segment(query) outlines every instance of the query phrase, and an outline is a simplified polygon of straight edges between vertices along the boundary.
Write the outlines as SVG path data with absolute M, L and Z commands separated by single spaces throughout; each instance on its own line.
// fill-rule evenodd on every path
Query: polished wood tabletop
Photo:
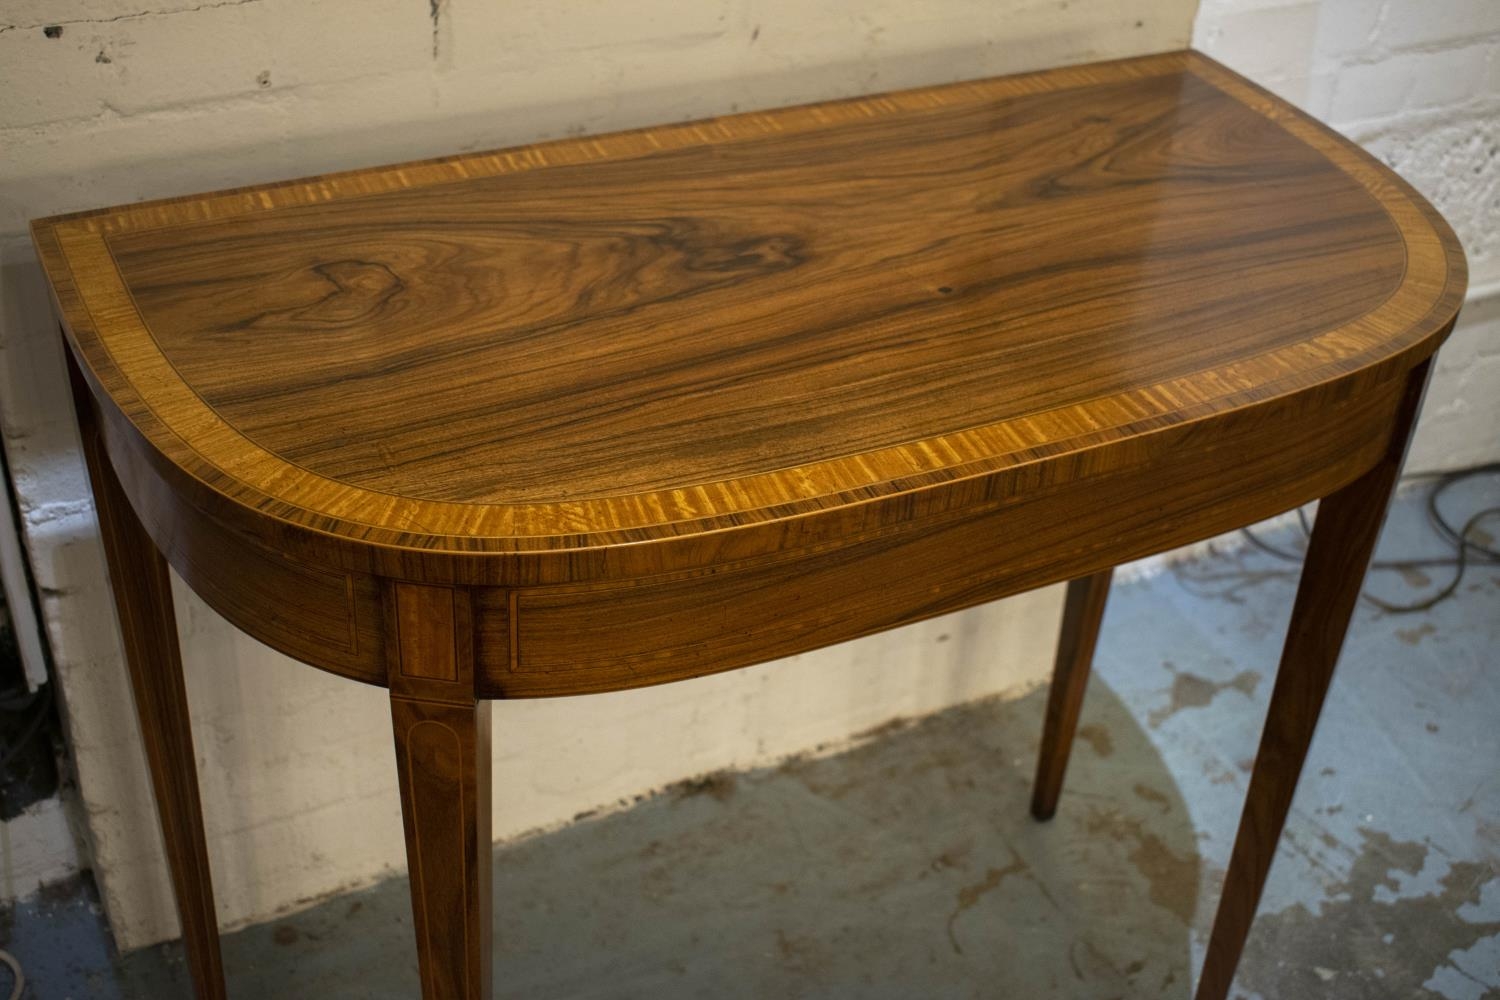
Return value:
M 85 447 L 199 991 L 223 994 L 166 565 L 248 633 L 314 666 L 390 688 L 425 997 L 488 997 L 488 699 L 578 694 L 672 681 L 796 653 L 1054 582 L 1072 580 L 1033 811 L 1054 809 L 1113 565 L 1243 525 L 1319 497 L 1324 499 L 1199 996 L 1225 996 L 1436 350 L 1454 322 L 1466 284 L 1463 254 L 1448 225 L 1400 178 L 1354 145 L 1204 56 L 1178 52 L 331 175 L 38 220 L 32 227 L 70 350 Z

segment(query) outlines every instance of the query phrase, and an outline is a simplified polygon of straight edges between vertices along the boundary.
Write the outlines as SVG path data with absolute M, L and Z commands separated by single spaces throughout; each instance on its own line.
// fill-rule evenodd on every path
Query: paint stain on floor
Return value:
M 1186 926 L 1192 925 L 1198 901 L 1200 860 L 1196 852 L 1181 854 L 1173 850 L 1140 819 L 1123 815 L 1116 810 L 1091 808 L 1085 826 L 1090 835 L 1105 837 L 1129 847 L 1128 860 L 1137 872 L 1147 881 L 1150 901 L 1175 915 Z
M 1029 872 L 1028 865 L 1017 856 L 1010 864 L 1002 868 L 989 868 L 980 882 L 959 888 L 956 899 L 956 907 L 949 916 L 947 922 L 947 934 L 955 954 L 962 955 L 963 951 L 954 930 L 955 923 L 962 914 L 973 907 L 984 895 L 998 889 L 1007 876 Z
M 1158 805 L 1163 812 L 1170 810 L 1171 806 L 1170 798 L 1166 794 L 1140 783 L 1133 785 L 1132 791 L 1136 796 L 1144 801 Z
M 1259 914 L 1246 953 L 1238 983 L 1267 997 L 1318 997 L 1324 1000 L 1365 1000 L 1411 998 L 1495 997 L 1500 967 L 1489 967 L 1487 980 L 1449 959 L 1491 938 L 1500 946 L 1500 907 L 1479 910 L 1487 891 L 1500 890 L 1500 867 L 1491 862 L 1442 859 L 1425 844 L 1395 840 L 1379 830 L 1360 828 L 1362 842 L 1346 877 L 1326 887 L 1317 909 L 1298 903 L 1280 912 Z M 1444 869 L 1434 892 L 1403 890 L 1404 885 L 1433 863 Z
M 1169 699 L 1166 705 L 1151 711 L 1148 716 L 1148 723 L 1153 728 L 1157 728 L 1168 719 L 1185 709 L 1208 707 L 1219 693 L 1229 690 L 1235 690 L 1252 699 L 1261 680 L 1261 673 L 1253 670 L 1243 670 L 1227 681 L 1215 682 L 1191 672 L 1177 669 L 1169 660 L 1163 665 L 1173 673 L 1173 682 L 1169 690 Z
M 1081 741 L 1088 745 L 1096 755 L 1102 758 L 1111 756 L 1113 752 L 1113 743 L 1107 728 L 1096 723 L 1091 723 L 1084 725 L 1080 725 L 1077 731 L 1076 739 Z
M 1420 643 L 1424 638 L 1438 633 L 1435 627 L 1431 622 L 1425 622 L 1412 628 L 1399 628 L 1395 630 L 1396 637 L 1405 644 L 1414 646 Z

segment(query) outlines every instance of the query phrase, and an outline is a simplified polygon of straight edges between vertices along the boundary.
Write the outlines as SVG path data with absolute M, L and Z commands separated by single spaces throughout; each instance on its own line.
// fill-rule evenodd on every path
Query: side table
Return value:
M 44 219 L 32 226 L 66 339 L 82 435 L 194 982 L 201 998 L 225 996 L 168 568 L 246 633 L 312 666 L 389 689 L 424 998 L 490 996 L 490 701 L 620 690 L 743 667 L 1069 579 L 1070 585 L 1032 812 L 1044 819 L 1055 809 L 1113 566 L 1322 499 L 1197 996 L 1220 1000 L 1230 986 L 1422 397 L 1431 356 L 1453 326 L 1466 283 L 1463 253 L 1446 223 L 1396 175 L 1350 143 L 1202 55 L 1180 52 L 345 173 Z

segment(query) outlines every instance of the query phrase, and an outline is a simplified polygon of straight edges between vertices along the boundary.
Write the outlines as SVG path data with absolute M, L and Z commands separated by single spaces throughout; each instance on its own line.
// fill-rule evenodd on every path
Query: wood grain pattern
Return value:
M 238 432 L 289 463 L 333 481 L 409 498 L 480 504 L 554 504 L 563 499 L 675 490 L 865 454 L 1173 380 L 1224 362 L 1226 342 L 1258 354 L 1352 322 L 1402 283 L 1401 233 L 1372 195 L 1306 144 L 1197 77 L 1169 75 L 1035 96 L 1024 102 L 966 101 L 868 127 L 844 127 L 472 180 L 460 202 L 440 187 L 254 215 L 230 223 L 121 233 L 107 239 L 111 255 L 162 355 L 205 402 Z M 1219 338 L 1182 338 L 1180 332 L 1208 311 L 1220 317 Z M 1083 280 L 1098 298 L 1064 306 L 1058 289 Z M 1194 295 L 1123 296 L 1144 284 L 1193 289 Z M 1323 275 L 1319 296 L 1306 298 L 1303 271 L 1311 258 Z M 1033 350 L 1036 326 L 1048 327 L 1049 352 Z M 1108 205 L 1112 226 L 1102 232 L 1094 214 Z M 1277 251 L 1252 262 L 1248 248 Z
M 1249 787 L 1195 999 L 1222 1000 L 1228 996 L 1237 964 L 1253 920 L 1321 710 L 1406 453 L 1428 379 L 1431 363 L 1422 363 L 1409 374 L 1400 405 L 1394 413 L 1388 446 L 1380 461 L 1356 481 L 1322 500 L 1318 509 Z
M 459 671 L 456 647 L 460 636 L 455 608 L 456 598 L 454 592 L 448 589 L 397 583 L 393 585 L 397 641 L 400 657 L 400 670 L 403 678 L 459 682 Z
M 90 376 L 161 456 L 175 486 L 237 530 L 307 535 L 344 565 L 381 557 L 383 571 L 435 581 L 461 578 L 467 553 L 527 553 L 532 559 L 490 560 L 492 576 L 588 579 L 621 543 L 658 542 L 691 559 L 681 539 L 868 504 L 901 519 L 910 493 L 1121 442 L 1151 430 L 1323 386 L 1353 373 L 1392 378 L 1435 348 L 1463 293 L 1463 257 L 1445 224 L 1397 178 L 1350 145 L 1198 54 L 1174 54 L 558 143 L 42 221 L 33 231 L 67 325 Z M 738 544 L 775 551 L 774 531 L 747 532 Z
M 198 1000 L 225 1000 L 226 990 L 188 709 L 168 567 L 134 513 L 102 446 L 91 395 L 70 357 L 69 369 L 84 455 L 89 472 L 134 701 L 147 760 L 180 923 L 189 971 Z
M 1055 813 L 1072 746 L 1110 587 L 1112 569 L 1069 581 L 1062 618 L 1059 643 L 1047 705 L 1031 808 L 1032 815 L 1039 820 L 1049 820 Z

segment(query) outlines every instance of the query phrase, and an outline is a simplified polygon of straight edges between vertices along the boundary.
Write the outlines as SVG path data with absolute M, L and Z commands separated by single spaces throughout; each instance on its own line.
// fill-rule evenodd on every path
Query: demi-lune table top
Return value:
M 712 531 L 911 491 L 1212 414 L 1431 349 L 1463 293 L 1463 262 L 1446 224 L 1391 172 L 1336 135 L 1201 55 L 1183 52 L 366 170 L 41 220 L 34 230 L 67 327 L 96 383 L 168 463 L 237 504 L 315 531 L 390 547 L 468 552 L 579 549 Z

